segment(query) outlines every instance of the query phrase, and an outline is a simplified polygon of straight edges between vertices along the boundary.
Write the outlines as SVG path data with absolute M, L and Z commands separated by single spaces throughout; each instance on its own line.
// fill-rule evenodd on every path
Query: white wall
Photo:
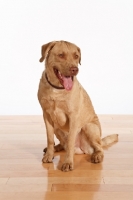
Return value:
M 0 0 L 0 115 L 35 114 L 43 114 L 37 99 L 37 92 L 38 84 L 44 65 L 39 63 L 41 45 L 54 40 L 67 40 L 76 44 L 81 48 L 82 54 L 82 64 L 80 67 L 80 71 L 78 78 L 89 94 L 91 98 L 97 114 L 133 114 L 133 0 L 45 0 Z

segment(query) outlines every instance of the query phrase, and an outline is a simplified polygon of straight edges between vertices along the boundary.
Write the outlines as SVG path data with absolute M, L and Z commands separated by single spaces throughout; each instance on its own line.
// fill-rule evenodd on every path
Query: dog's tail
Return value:
M 107 136 L 103 138 L 102 139 L 102 147 L 106 147 L 112 144 L 113 143 L 118 141 L 118 134 L 114 134 Z

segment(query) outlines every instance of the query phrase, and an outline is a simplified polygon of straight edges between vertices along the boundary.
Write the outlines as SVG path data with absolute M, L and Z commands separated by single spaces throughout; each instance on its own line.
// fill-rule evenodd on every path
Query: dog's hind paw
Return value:
M 47 152 L 47 148 L 44 148 L 43 151 L 45 154 Z
M 63 146 L 60 144 L 56 145 L 54 147 L 54 152 L 58 152 L 64 150 Z M 43 149 L 43 152 L 46 153 L 47 151 L 47 147 Z
M 96 151 L 98 152 L 94 152 L 91 157 L 91 162 L 94 163 L 98 163 L 102 162 L 104 156 L 102 152 L 100 151 Z
M 54 146 L 54 151 L 57 152 L 64 150 L 63 146 L 60 144 Z

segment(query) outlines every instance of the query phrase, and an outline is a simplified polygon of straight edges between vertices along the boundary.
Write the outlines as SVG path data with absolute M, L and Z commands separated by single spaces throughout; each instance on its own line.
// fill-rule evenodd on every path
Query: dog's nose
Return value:
M 73 66 L 70 68 L 71 75 L 72 74 L 73 75 L 77 75 L 78 71 L 78 68 Z

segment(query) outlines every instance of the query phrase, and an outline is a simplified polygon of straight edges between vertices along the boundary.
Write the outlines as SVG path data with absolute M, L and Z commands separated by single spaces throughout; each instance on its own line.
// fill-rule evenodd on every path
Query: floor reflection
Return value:
M 104 183 L 103 178 L 101 174 L 102 166 L 102 164 L 92 164 L 90 161 L 90 156 L 88 155 L 74 155 L 74 170 L 69 172 L 63 172 L 60 170 L 64 160 L 65 152 L 63 151 L 61 152 L 55 153 L 54 160 L 53 158 L 53 163 L 46 164 L 42 164 L 42 165 L 46 170 L 45 165 L 49 165 L 48 172 L 47 180 L 48 190 L 50 192 L 46 192 L 45 195 L 44 199 L 49 199 L 47 200 L 55 199 L 60 196 L 60 199 L 67 199 L 68 195 L 70 200 L 71 199 L 70 194 L 74 194 L 72 196 L 77 193 L 79 193 L 79 197 L 80 195 L 82 200 L 82 192 L 90 192 L 88 193 L 92 195 L 88 199 L 93 200 L 93 198 L 96 192 L 100 190 L 100 188 Z M 49 186 L 50 187 L 52 188 L 50 190 Z

